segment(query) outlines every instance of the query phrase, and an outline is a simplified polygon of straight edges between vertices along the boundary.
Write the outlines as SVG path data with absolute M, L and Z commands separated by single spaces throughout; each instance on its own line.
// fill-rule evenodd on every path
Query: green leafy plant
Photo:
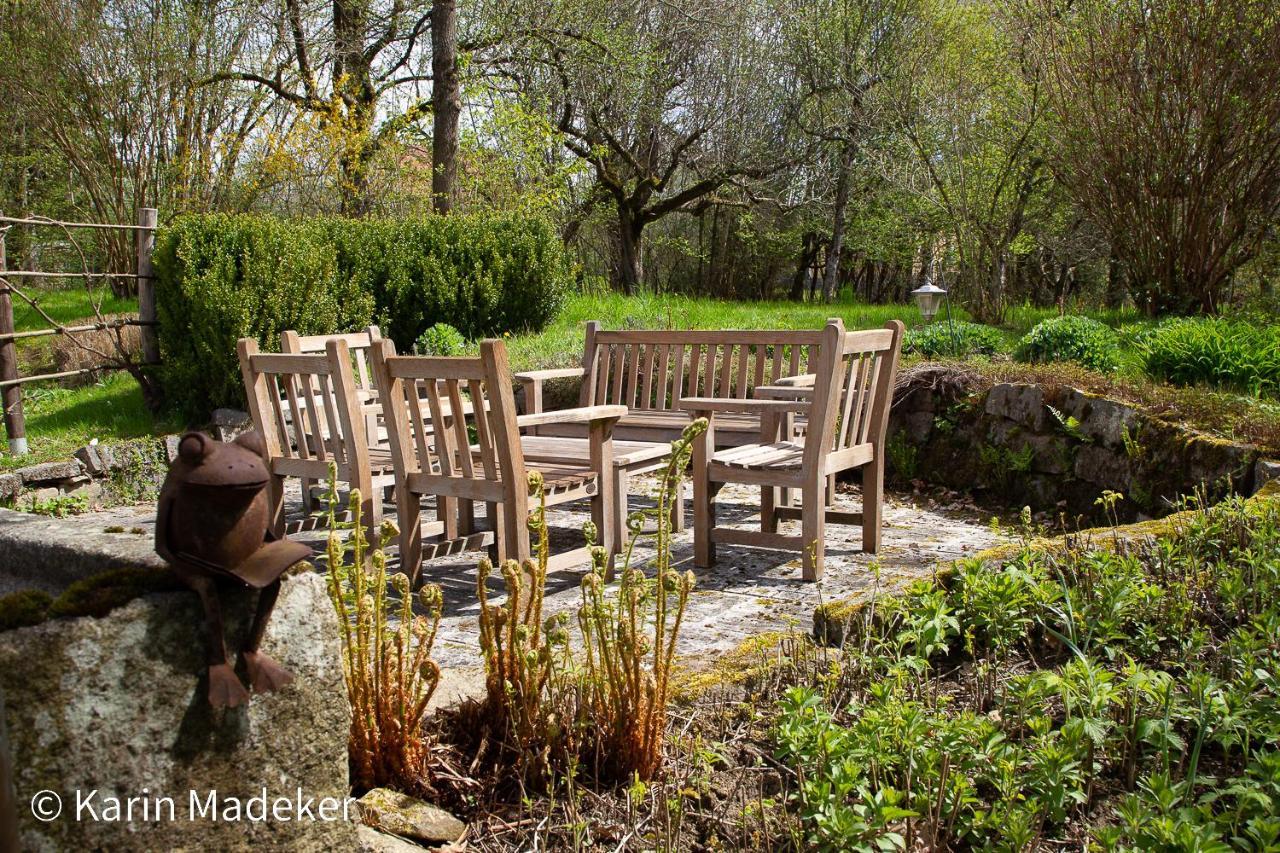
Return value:
M 890 468 L 895 477 L 901 482 L 908 482 L 915 478 L 919 465 L 919 450 L 910 441 L 905 432 L 900 430 L 892 434 L 886 443 L 885 449 Z
M 903 340 L 903 353 L 917 354 L 930 358 L 942 356 L 991 355 L 1004 350 L 1004 337 L 1000 330 L 994 327 L 970 322 L 957 322 L 953 324 L 938 322 L 907 331 Z
M 1255 323 L 1219 317 L 1169 319 L 1140 337 L 1139 346 L 1145 371 L 1150 377 L 1181 385 L 1204 385 L 1243 392 L 1256 396 L 1280 394 L 1280 327 L 1273 323 Z
M 65 518 L 87 512 L 89 507 L 87 495 L 73 493 L 58 495 L 44 499 L 38 499 L 32 495 L 26 508 L 30 513 L 57 518 Z
M 352 710 L 348 752 L 352 785 L 360 790 L 386 786 L 412 792 L 425 790 L 429 741 L 422 724 L 430 700 L 439 683 L 440 669 L 430 655 L 442 613 L 443 596 L 438 585 L 424 585 L 415 599 L 426 615 L 415 614 L 409 578 L 401 572 L 387 577 L 385 554 L 379 549 L 371 550 L 363 532 L 359 491 L 353 490 L 350 497 L 351 522 L 338 522 L 336 472 L 331 466 L 328 509 L 329 536 L 327 546 L 328 592 L 339 621 L 345 685 Z M 388 521 L 381 532 L 383 541 L 392 541 L 397 533 Z M 349 529 L 349 538 L 344 541 L 339 531 Z
M 1118 366 L 1119 339 L 1111 328 L 1092 318 L 1075 315 L 1066 315 L 1043 320 L 1031 329 L 1019 342 L 1014 351 L 1015 359 L 1026 362 L 1048 362 L 1071 361 L 1102 372 L 1113 372 Z
M 417 340 L 415 347 L 418 354 L 425 355 L 449 357 L 460 354 L 467 343 L 462 334 L 450 324 L 441 322 L 433 325 L 424 331 Z

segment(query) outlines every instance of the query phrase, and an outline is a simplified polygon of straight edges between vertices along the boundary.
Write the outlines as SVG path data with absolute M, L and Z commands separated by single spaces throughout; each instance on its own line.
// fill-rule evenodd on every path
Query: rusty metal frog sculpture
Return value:
M 169 563 L 180 579 L 200 595 L 205 610 L 208 639 L 208 701 L 215 707 L 235 707 L 249 701 L 249 694 L 228 662 L 217 586 L 222 581 L 260 590 L 255 616 L 242 652 L 253 692 L 270 692 L 291 683 L 293 676 L 258 648 L 278 595 L 282 573 L 313 553 L 307 546 L 272 536 L 270 523 L 269 480 L 263 439 L 253 430 L 228 443 L 220 442 L 199 431 L 181 436 L 176 457 L 160 491 L 155 538 L 156 552 Z

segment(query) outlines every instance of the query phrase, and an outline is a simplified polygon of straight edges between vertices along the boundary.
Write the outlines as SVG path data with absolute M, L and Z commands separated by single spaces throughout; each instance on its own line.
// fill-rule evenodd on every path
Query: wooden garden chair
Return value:
M 283 513 L 283 477 L 297 477 L 304 481 L 328 481 L 330 463 L 336 464 L 338 481 L 360 491 L 363 515 L 370 541 L 374 541 L 382 513 L 382 489 L 395 483 L 390 451 L 370 447 L 366 434 L 365 420 L 347 343 L 342 339 L 329 340 L 323 354 L 283 353 L 261 353 L 256 339 L 244 338 L 237 345 L 251 416 L 266 445 L 272 493 L 273 527 L 278 534 L 286 531 Z
M 368 353 L 371 346 L 383 337 L 377 325 L 371 325 L 361 332 L 323 335 L 301 335 L 292 329 L 281 332 L 281 349 L 284 353 L 307 354 L 325 353 L 328 341 L 341 340 L 347 344 L 353 363 L 353 376 L 357 395 L 364 413 L 366 436 L 374 447 L 385 444 L 385 429 L 380 422 L 381 410 L 376 401 L 376 386 L 374 382 Z M 315 482 L 303 478 L 302 484 L 303 508 L 308 513 L 313 511 Z
M 423 558 L 495 543 L 498 560 L 513 559 L 522 562 L 532 555 L 527 521 L 530 505 L 527 474 L 530 469 L 541 471 L 547 506 L 588 497 L 601 544 L 613 554 L 617 539 L 612 485 L 612 425 L 627 411 L 624 406 L 599 406 L 518 416 L 507 352 L 501 340 L 485 340 L 479 357 L 397 356 L 388 340 L 373 348 L 374 371 L 385 414 L 396 484 L 402 570 L 418 583 Z M 520 428 L 555 423 L 584 423 L 589 430 L 589 459 L 527 462 L 521 444 Z M 421 498 L 430 495 L 459 511 L 446 513 L 440 540 L 426 545 L 421 527 Z M 590 564 L 586 546 L 551 556 L 549 570 Z M 489 535 L 475 532 L 469 508 L 475 502 L 485 502 L 492 530 Z
M 695 565 L 707 568 L 715 563 L 715 545 L 722 542 L 802 551 L 804 580 L 819 580 L 823 571 L 826 522 L 862 525 L 862 549 L 873 554 L 879 547 L 882 520 L 885 435 L 904 328 L 896 319 L 879 330 L 846 332 L 839 321 L 831 321 L 822 331 L 813 387 L 763 386 L 752 400 L 685 398 L 679 404 L 695 417 L 707 417 L 710 427 L 695 443 L 693 452 Z M 716 492 L 729 481 L 762 487 L 761 529 L 757 532 L 716 526 Z M 714 429 L 718 412 L 754 413 L 763 419 L 759 442 L 716 452 Z M 862 468 L 862 513 L 833 510 L 827 487 L 828 478 L 853 468 Z M 787 416 L 807 415 L 808 429 L 803 439 L 782 426 Z M 793 489 L 800 495 L 800 506 L 777 505 L 775 489 Z M 801 519 L 800 536 L 777 533 L 778 518 Z

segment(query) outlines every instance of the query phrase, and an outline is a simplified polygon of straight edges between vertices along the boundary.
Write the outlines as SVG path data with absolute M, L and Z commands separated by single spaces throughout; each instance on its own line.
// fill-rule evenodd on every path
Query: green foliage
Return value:
M 1023 337 L 1015 349 L 1014 357 L 1023 362 L 1049 362 L 1072 361 L 1092 369 L 1104 372 L 1114 371 L 1118 365 L 1117 354 L 1119 343 L 1116 333 L 1101 322 L 1084 316 L 1068 315 L 1050 318 L 1040 322 Z
M 33 494 L 26 509 L 31 513 L 55 518 L 65 518 L 87 512 L 89 508 L 87 496 L 83 494 L 61 494 L 39 501 Z
M 247 215 L 182 216 L 157 239 L 155 261 L 164 387 L 171 403 L 190 418 L 203 418 L 213 406 L 238 404 L 244 397 L 235 349 L 238 338 L 253 337 L 268 350 L 278 349 L 280 332 L 291 328 L 305 335 L 356 330 L 377 318 L 400 349 L 407 351 L 426 329 L 447 319 L 467 338 L 542 327 L 557 311 L 569 276 L 559 238 L 545 221 L 532 218 L 468 216 L 426 217 L 408 220 L 286 219 Z
M 1280 327 L 1273 323 L 1252 323 L 1236 319 L 1203 317 L 1174 319 L 1160 324 L 1138 339 L 1144 370 L 1150 377 L 1181 385 L 1205 385 L 1244 392 L 1256 396 L 1280 394 Z
M 422 355 L 441 356 L 446 357 L 459 355 L 465 347 L 466 342 L 462 334 L 452 325 L 441 322 L 433 325 L 424 331 L 417 340 L 415 347 L 418 354 Z
M 892 475 L 901 483 L 906 483 L 915 478 L 919 467 L 919 449 L 912 444 L 905 431 L 899 430 L 891 435 L 886 444 L 886 453 Z
M 931 358 L 941 356 L 954 356 L 959 357 L 976 354 L 991 355 L 1001 351 L 1004 346 L 1004 337 L 1000 330 L 991 326 L 969 322 L 957 322 L 952 325 L 942 320 L 917 329 L 911 329 L 904 335 L 903 346 L 904 353 L 915 353 Z
M 1266 498 L 1195 509 L 1158 537 L 1138 546 L 1046 552 L 1029 547 L 1001 566 L 966 560 L 944 584 L 918 583 L 902 595 L 871 602 L 854 624 L 838 664 L 784 697 L 774 735 L 778 756 L 797 773 L 793 799 L 802 822 L 804 846 L 826 850 L 945 849 L 1023 849 L 1088 837 L 1102 849 L 1272 849 L 1280 835 L 1280 676 L 1274 638 L 1280 630 L 1280 501 Z

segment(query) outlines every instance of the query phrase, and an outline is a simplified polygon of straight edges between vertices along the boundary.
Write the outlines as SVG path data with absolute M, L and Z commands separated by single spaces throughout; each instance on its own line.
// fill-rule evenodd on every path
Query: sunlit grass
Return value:
M 156 420 L 147 410 L 137 383 L 128 374 L 114 373 L 105 376 L 93 384 L 76 388 L 65 388 L 48 385 L 29 385 L 24 388 L 23 403 L 30 454 L 16 458 L 6 451 L 0 457 L 0 468 L 11 469 L 54 459 L 67 459 L 78 448 L 95 439 L 107 441 L 141 437 L 175 431 L 175 425 Z
M 139 307 L 136 298 L 119 298 L 112 295 L 109 289 L 101 289 L 90 292 L 83 288 L 70 288 L 51 290 L 24 288 L 27 293 L 35 298 L 40 308 L 60 325 L 74 325 L 74 321 L 94 317 L 94 302 L 99 301 L 102 314 L 136 313 Z M 13 301 L 15 331 L 26 331 L 49 328 L 50 324 L 37 309 L 21 298 L 14 296 Z

